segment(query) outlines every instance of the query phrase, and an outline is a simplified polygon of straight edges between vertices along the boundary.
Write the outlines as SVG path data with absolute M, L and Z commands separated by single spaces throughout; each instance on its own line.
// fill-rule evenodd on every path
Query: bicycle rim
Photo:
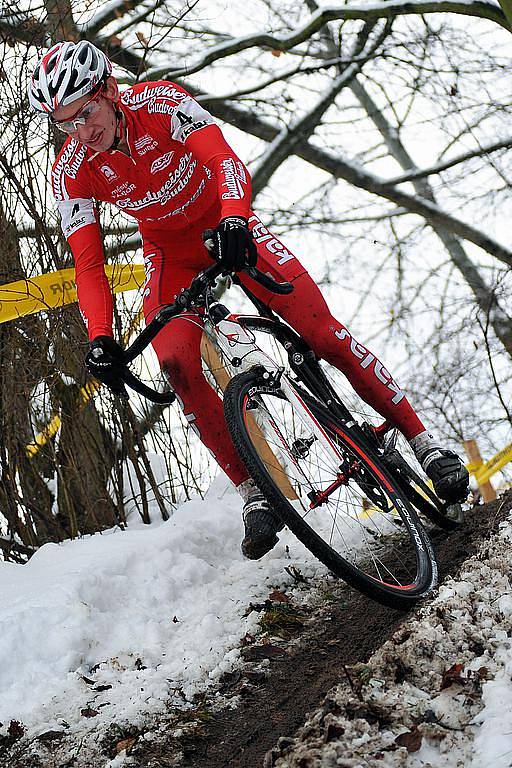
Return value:
M 381 462 L 379 456 L 332 419 L 328 422 L 321 414 L 315 415 L 295 393 L 286 398 L 281 389 L 273 390 L 264 383 L 256 370 L 234 377 L 225 393 L 226 419 L 238 451 L 252 476 L 290 529 L 330 570 L 373 598 L 390 605 L 409 605 L 430 592 L 438 578 L 433 550 L 412 506 Z

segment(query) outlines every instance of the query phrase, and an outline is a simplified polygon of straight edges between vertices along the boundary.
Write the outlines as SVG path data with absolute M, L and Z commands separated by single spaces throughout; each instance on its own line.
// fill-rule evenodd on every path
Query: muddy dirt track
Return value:
M 285 647 L 253 645 L 245 648 L 246 670 L 225 681 L 224 692 L 229 696 L 231 687 L 235 708 L 211 709 L 200 727 L 168 742 L 150 745 L 138 742 L 131 753 L 134 766 L 148 768 L 166 768 L 172 766 L 191 768 L 258 768 L 263 765 L 267 753 L 280 739 L 292 734 L 305 721 L 307 713 L 318 706 L 327 692 L 344 674 L 344 666 L 365 661 L 394 631 L 406 615 L 403 611 L 386 608 L 342 586 L 340 581 L 334 600 L 311 614 Z M 468 513 L 466 524 L 459 530 L 451 533 L 437 532 L 432 534 L 440 569 L 440 578 L 455 574 L 463 561 L 477 550 L 480 542 L 496 529 L 512 507 L 512 493 L 485 507 L 477 507 Z M 270 662 L 265 675 L 257 665 L 265 657 Z M 272 760 L 268 755 L 265 765 L 272 766 Z

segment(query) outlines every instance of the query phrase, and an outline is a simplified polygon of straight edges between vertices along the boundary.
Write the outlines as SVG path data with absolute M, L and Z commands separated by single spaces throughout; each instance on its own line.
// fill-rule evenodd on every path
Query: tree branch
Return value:
M 0 39 L 5 42 L 19 42 L 30 45 L 43 45 L 46 34 L 46 30 L 45 26 L 32 16 L 24 12 L 18 10 L 13 12 L 0 12 Z
M 366 22 L 374 22 L 382 18 L 390 19 L 402 15 L 438 13 L 453 13 L 488 19 L 511 32 L 511 28 L 503 12 L 496 4 L 482 0 L 391 0 L 390 2 L 369 4 L 365 6 L 326 7 L 318 10 L 298 29 L 286 35 L 273 35 L 269 33 L 258 33 L 238 38 L 212 46 L 208 51 L 186 67 L 171 69 L 167 67 L 155 67 L 144 73 L 147 80 L 162 78 L 169 79 L 191 75 L 214 62 L 245 50 L 255 47 L 271 50 L 287 51 L 308 39 L 326 23 L 337 20 L 362 20 Z
M 488 315 L 492 306 L 493 312 L 492 323 L 494 332 L 503 345 L 508 354 L 512 356 L 512 321 L 501 308 L 493 291 L 486 283 L 478 269 L 467 254 L 456 234 L 443 226 L 431 221 L 430 225 L 445 247 L 453 263 L 459 271 L 472 292 L 479 308 Z M 353 80 L 350 87 L 380 132 L 390 153 L 404 169 L 411 169 L 408 174 L 414 176 L 416 167 L 412 158 L 393 127 L 357 78 Z M 417 176 L 412 182 L 417 195 L 436 205 L 434 193 L 425 177 Z M 394 184 L 397 180 L 392 180 L 389 184 Z
M 296 143 L 306 141 L 314 132 L 325 113 L 334 102 L 341 90 L 352 82 L 361 68 L 361 62 L 356 60 L 362 57 L 363 62 L 367 60 L 369 54 L 377 49 L 387 35 L 389 30 L 388 22 L 374 40 L 370 37 L 376 23 L 368 23 L 363 26 L 350 53 L 350 57 L 353 63 L 344 67 L 340 64 L 339 73 L 332 83 L 324 92 L 316 104 L 307 114 L 296 120 L 289 126 L 285 127 L 278 136 L 272 141 L 261 159 L 252 177 L 253 190 L 255 195 L 264 188 L 273 174 L 277 169 L 293 151 Z
M 412 169 L 390 179 L 388 183 L 395 185 L 410 181 L 418 180 L 432 175 L 436 175 L 450 168 L 474 158 L 483 156 L 499 150 L 512 147 L 512 138 L 509 138 L 459 155 L 447 161 L 433 165 L 424 169 Z
M 269 145 L 259 161 L 258 166 L 252 173 L 252 185 L 254 198 L 265 187 L 276 170 L 295 150 L 296 145 L 301 144 L 313 133 L 325 111 L 333 104 L 337 95 L 350 81 L 360 69 L 359 65 L 353 64 L 334 80 L 315 105 L 307 114 L 283 129 Z
M 422 197 L 399 190 L 393 183 L 385 180 L 367 171 L 360 165 L 338 157 L 307 142 L 299 142 L 295 147 L 295 154 L 302 159 L 327 172 L 335 178 L 345 180 L 352 185 L 389 200 L 397 205 L 421 216 L 432 226 L 443 226 L 451 232 L 472 242 L 508 266 L 512 266 L 512 252 L 476 228 L 445 212 L 434 203 Z M 273 141 L 281 131 L 270 123 L 258 117 L 253 111 L 245 110 L 233 105 L 214 102 L 210 108 L 212 114 L 246 132 L 268 142 Z M 192 85 L 186 85 L 190 92 L 198 91 Z
M 512 0 L 498 0 L 502 8 L 510 26 L 512 27 Z
M 98 35 L 101 30 L 111 22 L 118 18 L 120 18 L 143 3 L 143 0 L 111 0 L 102 5 L 99 10 L 89 21 L 79 25 L 81 36 L 91 39 Z

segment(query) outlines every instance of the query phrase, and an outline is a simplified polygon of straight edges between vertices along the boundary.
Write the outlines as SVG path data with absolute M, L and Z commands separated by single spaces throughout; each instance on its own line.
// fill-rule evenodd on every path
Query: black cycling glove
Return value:
M 256 266 L 257 250 L 251 233 L 246 218 L 233 216 L 222 219 L 213 232 L 214 249 L 213 254 L 219 263 L 228 271 L 239 271 L 248 266 Z
M 121 372 L 125 367 L 124 356 L 123 350 L 111 336 L 98 336 L 91 342 L 89 351 L 86 356 L 85 363 L 88 370 L 94 377 L 110 388 L 113 393 L 127 398 L 128 396 L 122 379 Z

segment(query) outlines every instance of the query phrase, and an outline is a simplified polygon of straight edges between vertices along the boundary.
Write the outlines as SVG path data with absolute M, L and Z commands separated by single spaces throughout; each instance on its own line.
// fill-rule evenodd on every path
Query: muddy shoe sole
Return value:
M 257 560 L 264 556 L 268 552 L 277 544 L 279 539 L 275 533 L 272 535 L 266 536 L 246 535 L 243 540 L 241 546 L 241 551 L 246 558 L 252 560 Z

